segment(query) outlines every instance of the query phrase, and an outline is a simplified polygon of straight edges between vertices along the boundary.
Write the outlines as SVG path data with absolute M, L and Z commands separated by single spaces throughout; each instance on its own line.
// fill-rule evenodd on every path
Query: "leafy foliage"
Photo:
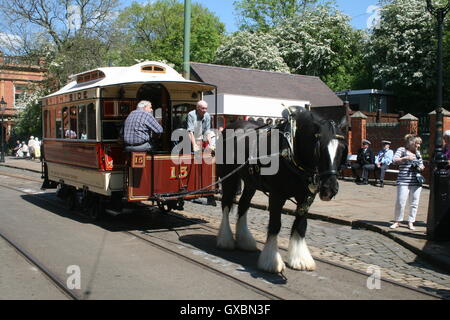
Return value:
M 301 13 L 308 5 L 315 4 L 318 0 L 239 0 L 234 2 L 235 9 L 240 22 L 240 29 L 244 30 L 261 31 L 265 32 L 277 25 L 283 22 L 286 18 L 290 18 Z
M 182 69 L 183 55 L 184 5 L 176 0 L 159 0 L 142 5 L 135 2 L 120 14 L 117 20 L 117 25 L 121 33 L 121 41 L 114 49 L 111 55 L 111 59 L 115 64 L 124 65 L 131 64 L 143 59 L 167 61 L 180 70 Z M 216 50 L 221 43 L 225 28 L 216 16 L 199 4 L 194 3 L 192 7 L 191 34 L 191 60 L 199 62 L 213 62 Z
M 216 62 L 229 65 L 275 71 L 288 72 L 298 74 L 318 76 L 334 90 L 342 90 L 350 87 L 359 80 L 359 74 L 363 67 L 364 32 L 352 29 L 349 22 L 350 18 L 329 5 L 319 5 L 314 8 L 306 7 L 302 12 L 286 19 L 273 28 L 266 32 L 262 31 L 257 32 L 241 31 L 227 38 L 218 50 Z
M 367 58 L 372 68 L 373 81 L 380 86 L 394 91 L 398 97 L 399 109 L 412 111 L 425 111 L 433 109 L 434 99 L 436 88 L 436 55 L 437 49 L 435 19 L 427 12 L 426 1 L 418 0 L 394 0 L 385 3 L 381 11 L 381 20 L 379 26 L 372 31 L 368 47 Z
M 45 57 L 46 65 L 49 71 L 50 83 L 58 87 L 66 83 L 68 75 L 103 65 L 105 53 L 109 48 L 115 35 L 111 22 L 117 8 L 118 0 L 87 0 L 67 1 L 49 0 L 45 1 L 35 0 L 0 0 L 0 4 L 2 8 L 1 17 L 1 24 L 3 32 L 9 36 L 3 37 L 0 43 L 10 54 L 32 56 Z
M 282 57 L 293 73 L 318 76 L 334 90 L 341 90 L 351 87 L 361 67 L 364 41 L 364 33 L 352 28 L 349 22 L 350 18 L 331 6 L 325 5 L 320 5 L 315 8 L 306 10 L 300 15 L 290 18 L 271 31 L 277 39 L 277 43 Z
M 14 128 L 14 136 L 20 138 L 22 140 L 27 139 L 31 136 L 41 136 L 42 132 L 41 109 L 41 104 L 40 99 L 45 96 L 48 92 L 47 90 L 42 88 L 35 85 L 31 85 L 20 97 L 16 103 L 16 107 L 22 111 L 19 114 L 18 122 Z

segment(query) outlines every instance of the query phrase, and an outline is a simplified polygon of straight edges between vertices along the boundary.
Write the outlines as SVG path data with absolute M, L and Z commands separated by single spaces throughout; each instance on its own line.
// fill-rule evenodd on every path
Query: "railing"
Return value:
M 380 123 L 372 122 L 368 122 L 367 124 L 366 122 L 366 127 L 396 127 L 400 126 L 400 123 L 398 121 L 397 123 L 393 122 Z

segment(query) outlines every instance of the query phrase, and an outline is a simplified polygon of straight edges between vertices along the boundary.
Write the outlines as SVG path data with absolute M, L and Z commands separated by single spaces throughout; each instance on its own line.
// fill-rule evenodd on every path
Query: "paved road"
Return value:
M 308 220 L 307 242 L 314 257 L 318 257 L 364 272 L 371 266 L 379 266 L 382 278 L 392 280 L 410 286 L 422 289 L 446 298 L 450 298 L 450 275 L 437 269 L 410 251 L 401 246 L 394 241 L 378 233 L 366 230 L 359 230 L 346 226 L 315 220 Z M 260 241 L 264 241 L 266 236 L 266 230 L 268 223 L 268 213 L 257 209 L 250 209 L 248 214 L 249 228 L 255 231 Z M 187 202 L 184 209 L 197 215 L 215 221 L 217 226 L 220 222 L 221 212 L 219 207 L 213 207 Z M 282 228 L 280 234 L 282 245 L 287 248 L 290 232 L 294 217 L 283 214 L 282 219 Z M 233 225 L 236 221 L 236 215 L 232 214 L 230 220 Z
M 270 298 L 259 291 L 211 271 L 207 266 L 234 276 L 237 280 L 244 280 L 250 285 L 267 291 L 279 297 L 289 299 L 430 299 L 425 295 L 382 281 L 381 290 L 369 290 L 366 285 L 367 275 L 360 274 L 325 263 L 319 262 L 317 272 L 301 272 L 289 270 L 285 274 L 287 281 L 278 275 L 268 275 L 255 270 L 257 253 L 225 252 L 215 249 L 215 235 L 203 228 L 203 224 L 180 224 L 180 220 L 160 214 L 140 214 L 106 219 L 103 223 L 95 225 L 47 204 L 45 199 L 55 199 L 52 193 L 39 193 L 39 183 L 3 176 L 0 184 L 15 188 L 1 187 L 0 200 L 3 206 L 0 212 L 0 230 L 25 247 L 62 279 L 68 278 L 67 266 L 78 265 L 82 271 L 81 294 L 90 299 L 262 299 Z M 151 246 L 124 231 L 131 230 L 150 238 L 156 244 L 181 254 L 184 258 L 161 250 L 155 245 Z M 19 296 L 26 291 L 19 285 L 8 287 L 1 281 L 0 292 L 16 292 L 10 296 Z M 184 212 L 188 216 L 191 208 L 198 212 L 206 207 L 193 205 Z M 14 189 L 22 190 L 35 195 L 27 195 Z M 194 265 L 189 259 L 203 263 Z M 10 263 L 17 259 L 9 256 Z

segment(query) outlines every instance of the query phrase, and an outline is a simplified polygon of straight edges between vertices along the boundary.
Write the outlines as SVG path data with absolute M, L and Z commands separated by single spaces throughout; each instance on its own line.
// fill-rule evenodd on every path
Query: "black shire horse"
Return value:
M 287 262 L 291 268 L 301 270 L 315 270 L 315 263 L 305 242 L 307 223 L 306 214 L 317 193 L 323 201 L 330 201 L 338 192 L 337 174 L 340 167 L 346 160 L 348 148 L 341 131 L 342 124 L 338 127 L 331 121 L 323 120 L 309 111 L 301 107 L 291 107 L 286 110 L 286 121 L 273 129 L 262 128 L 260 123 L 248 121 L 237 121 L 228 127 L 218 141 L 218 151 L 220 147 L 223 154 L 217 153 L 217 172 L 222 181 L 222 220 L 217 239 L 217 247 L 224 249 L 232 249 L 236 248 L 249 251 L 257 251 L 256 243 L 247 226 L 247 213 L 252 198 L 257 189 L 269 193 L 269 206 L 270 216 L 266 243 L 258 261 L 258 268 L 268 272 L 278 273 L 284 271 L 285 265 L 278 251 L 277 237 L 281 227 L 281 211 L 287 199 L 294 198 L 297 204 L 296 217 L 292 227 Z M 237 145 L 244 142 L 235 136 L 238 128 L 247 132 L 254 131 L 258 132 L 258 137 L 277 135 L 278 150 L 272 150 L 268 147 L 268 153 L 278 158 L 278 169 L 275 174 L 265 175 L 261 174 L 267 163 L 262 164 L 262 158 L 259 152 L 256 157 L 257 163 L 237 161 L 237 157 L 240 153 Z M 235 198 L 240 188 L 241 180 L 245 183 L 238 205 L 238 220 L 236 226 L 236 240 L 234 240 L 229 221 L 229 215 Z M 226 161 L 226 152 L 228 143 L 232 143 L 235 150 L 232 163 Z M 245 138 L 245 158 L 247 161 L 252 153 L 248 149 L 255 143 L 249 138 Z M 256 143 L 256 149 L 260 150 L 260 144 Z

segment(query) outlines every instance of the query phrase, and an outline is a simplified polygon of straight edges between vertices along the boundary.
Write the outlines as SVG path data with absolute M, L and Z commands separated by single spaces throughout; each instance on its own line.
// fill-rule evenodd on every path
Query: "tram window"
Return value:
M 257 119 L 257 122 L 263 124 L 264 124 L 264 119 L 260 117 L 260 118 Z
M 77 107 L 75 106 L 71 107 L 70 108 L 70 133 L 71 131 L 70 139 L 76 139 L 77 137 Z
M 223 127 L 221 128 L 223 128 L 225 123 L 224 118 L 223 116 L 219 116 L 217 119 L 217 128 Z
M 78 107 L 78 132 L 79 136 L 78 138 L 83 140 L 87 139 L 87 132 L 86 113 L 86 106 L 84 105 L 82 105 Z
M 56 112 L 56 121 L 55 130 L 56 132 L 55 137 L 58 138 L 63 138 L 62 131 L 62 114 L 61 107 L 57 107 Z
M 62 123 L 63 121 L 63 126 L 64 138 L 67 139 L 71 139 L 76 138 L 76 134 L 75 131 L 71 130 L 70 125 L 70 111 L 69 107 L 64 107 L 62 110 L 62 114 L 63 118 Z
M 273 119 L 269 118 L 266 119 L 266 124 L 268 125 L 272 125 L 273 123 Z
M 115 140 L 119 138 L 120 132 L 122 125 L 123 121 L 103 121 L 102 132 L 102 139 L 105 140 Z
M 162 124 L 163 119 L 162 119 L 163 117 L 162 112 L 162 108 L 157 108 L 154 112 L 154 116 L 156 120 L 157 120 L 159 124 Z
M 87 106 L 87 125 L 88 133 L 87 131 L 88 137 L 88 139 L 96 139 L 96 108 L 94 104 L 92 103 Z
M 179 105 L 173 106 L 172 111 L 172 128 L 173 130 L 181 128 L 186 128 L 187 126 L 187 114 L 191 111 L 195 109 L 195 105 L 193 104 L 181 104 Z
M 50 136 L 50 114 L 49 110 L 44 110 L 44 119 L 43 123 L 44 127 L 44 136 L 45 138 L 49 138 Z

